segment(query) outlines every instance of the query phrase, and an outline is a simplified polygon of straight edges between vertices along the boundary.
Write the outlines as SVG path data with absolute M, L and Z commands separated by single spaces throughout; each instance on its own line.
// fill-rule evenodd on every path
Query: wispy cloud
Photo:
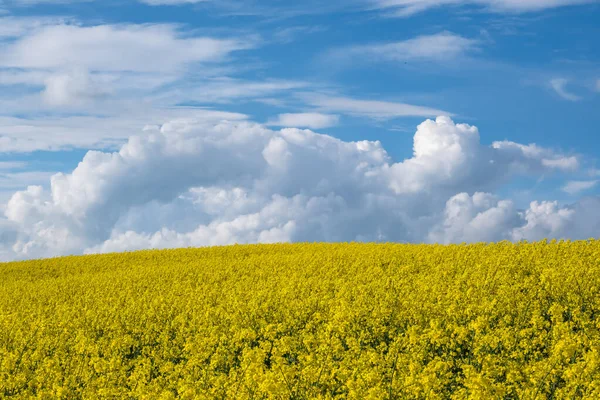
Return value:
M 181 107 L 173 108 L 160 108 L 148 106 L 135 109 L 129 109 L 122 114 L 114 114 L 109 117 L 89 116 L 49 116 L 45 115 L 34 118 L 0 117 L 0 148 L 3 152 L 12 153 L 30 153 L 36 151 L 59 151 L 77 148 L 82 149 L 112 149 L 119 146 L 127 140 L 132 134 L 141 133 L 144 128 L 149 129 L 159 128 L 163 121 L 172 120 L 177 123 L 213 124 L 223 120 L 236 121 L 244 120 L 248 117 L 244 114 L 206 109 Z
M 0 190 L 13 189 L 18 189 L 23 187 L 23 182 L 33 185 L 46 184 L 51 176 L 57 172 L 54 171 L 23 171 L 19 172 L 15 172 L 5 173 L 0 174 Z
M 367 0 L 370 7 L 374 9 L 379 9 L 388 11 L 387 15 L 401 17 L 405 17 L 428 10 L 428 9 L 446 6 L 456 6 L 473 5 L 482 7 L 488 11 L 502 13 L 518 13 L 538 11 L 546 9 L 572 5 L 584 4 L 593 2 L 593 0 Z
M 338 97 L 313 93 L 305 93 L 298 96 L 308 104 L 318 108 L 322 111 L 333 112 L 337 112 L 349 115 L 385 120 L 401 117 L 415 116 L 422 117 L 451 116 L 452 114 L 446 111 L 429 107 L 396 102 L 372 100 L 364 100 L 345 97 Z
M 177 89 L 174 96 L 168 97 L 179 87 L 189 93 L 212 77 L 235 71 L 237 63 L 232 53 L 256 47 L 260 41 L 259 37 L 251 34 L 243 38 L 199 36 L 197 32 L 174 24 L 109 24 L 84 26 L 76 21 L 60 18 L 0 17 L 0 85 L 7 86 L 13 85 L 26 86 L 24 90 L 15 88 L 0 91 L 0 115 L 29 114 L 34 110 L 38 113 L 58 110 L 99 115 L 116 115 L 132 107 L 139 108 L 135 103 L 142 104 L 148 109 L 149 102 L 159 107 L 172 106 L 192 96 L 181 96 Z M 225 84 L 219 85 L 212 81 L 213 95 L 236 96 Z M 269 92 L 269 84 L 245 89 Z M 171 99 L 171 104 L 165 104 L 164 97 Z
M 189 102 L 206 104 L 207 103 L 229 103 L 235 100 L 246 99 L 258 99 L 297 89 L 305 89 L 311 85 L 307 82 L 291 80 L 278 80 L 272 79 L 261 81 L 251 81 L 227 77 L 219 77 L 192 84 L 189 82 L 184 82 L 175 89 L 164 93 L 161 97 L 166 98 L 171 98 L 170 102 L 184 103 Z
M 598 184 L 598 180 L 591 181 L 570 181 L 561 189 L 565 192 L 572 195 L 594 188 Z
M 280 28 L 274 31 L 272 35 L 272 40 L 277 43 L 288 44 L 294 41 L 299 37 L 304 35 L 308 35 L 316 33 L 325 31 L 327 27 L 315 25 L 317 26 L 295 26 Z
M 138 0 L 139 2 L 154 6 L 163 5 L 170 5 L 172 6 L 177 5 L 194 4 L 209 1 L 211 0 Z
M 0 47 L 0 66 L 16 68 L 42 69 L 82 67 L 90 70 L 152 72 L 167 72 L 180 69 L 191 63 L 221 61 L 233 51 L 251 48 L 256 44 L 251 40 L 184 36 L 175 25 L 108 25 L 88 26 L 66 25 L 62 24 L 42 27 Z
M 286 113 L 284 114 L 280 114 L 276 119 L 268 121 L 267 125 L 271 126 L 294 127 L 303 128 L 320 129 L 334 126 L 338 124 L 339 120 L 339 115 L 333 115 L 317 113 Z
M 283 1 L 247 0 L 242 1 L 236 0 L 219 0 L 210 2 L 214 7 L 215 12 L 222 16 L 238 16 L 255 17 L 264 21 L 279 21 L 296 17 L 321 15 L 350 10 L 361 10 L 365 0 L 331 0 L 327 1 L 319 0 L 305 0 L 301 2 Z
M 0 161 L 0 171 L 10 170 L 17 169 L 21 169 L 27 167 L 28 163 L 23 161 Z
M 350 46 L 334 50 L 328 53 L 327 58 L 334 60 L 338 62 L 342 59 L 349 60 L 390 61 L 396 62 L 413 61 L 446 61 L 466 56 L 469 53 L 478 49 L 479 40 L 471 39 L 449 32 L 445 31 L 431 35 L 424 35 L 402 41 L 383 43 L 374 43 L 363 45 Z
M 564 78 L 555 78 L 550 80 L 550 85 L 553 90 L 561 97 L 566 100 L 573 101 L 577 101 L 581 100 L 581 97 L 569 92 L 567 89 L 567 85 L 569 82 L 569 80 Z
M 46 26 L 57 25 L 64 24 L 68 22 L 73 22 L 70 18 L 64 17 L 23 17 L 5 16 L 0 18 L 0 39 L 17 38 Z M 0 9 L 2 5 L 0 2 Z

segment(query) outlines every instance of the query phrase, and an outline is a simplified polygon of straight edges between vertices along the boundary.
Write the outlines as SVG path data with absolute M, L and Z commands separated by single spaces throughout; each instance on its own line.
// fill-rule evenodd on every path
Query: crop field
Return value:
M 0 264 L 0 398 L 93 399 L 333 399 L 543 399 L 600 398 L 600 240 L 459 245 L 355 244 L 279 244 L 132 252 Z

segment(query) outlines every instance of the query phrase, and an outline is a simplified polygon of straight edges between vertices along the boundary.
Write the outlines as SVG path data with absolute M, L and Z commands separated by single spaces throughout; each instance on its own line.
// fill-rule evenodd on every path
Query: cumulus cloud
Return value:
M 442 221 L 435 226 L 429 234 L 428 238 L 431 242 L 446 243 L 493 241 L 507 240 L 514 241 L 526 240 L 535 241 L 547 238 L 581 240 L 593 237 L 598 237 L 598 229 L 600 225 L 600 197 L 586 197 L 574 204 L 562 207 L 555 201 L 533 201 L 526 210 L 517 210 L 512 200 L 501 200 L 488 193 L 474 193 L 471 197 L 466 193 L 460 193 L 448 200 L 445 207 Z
M 572 93 L 568 91 L 567 86 L 570 80 L 563 78 L 556 78 L 551 80 L 550 81 L 550 85 L 553 90 L 562 98 L 566 100 L 572 101 L 576 101 L 581 100 L 581 97 Z
M 513 13 L 518 13 L 538 11 L 546 9 L 572 5 L 591 3 L 594 0 L 466 0 L 368 0 L 371 6 L 376 9 L 388 10 L 392 16 L 406 17 L 429 9 L 446 6 L 455 6 L 474 5 L 483 7 L 492 12 Z
M 15 193 L 15 191 L 21 190 L 25 185 L 47 185 L 51 176 L 56 173 L 53 171 L 37 171 L 33 168 L 27 168 L 30 170 L 24 170 L 28 164 L 20 164 L 17 162 L 6 162 L 4 163 L 0 163 L 0 213 L 5 212 L 6 204 Z
M 542 202 L 535 201 L 530 204 L 530 208 L 521 214 L 521 217 L 525 219 L 526 225 L 514 228 L 511 234 L 512 240 L 528 240 L 541 237 L 565 238 L 566 233 L 573 239 L 583 239 L 581 233 L 568 228 L 573 222 L 576 216 L 576 212 L 573 208 L 559 207 L 557 202 L 542 201 Z M 585 213 L 589 215 L 593 222 L 597 224 L 597 218 L 596 213 L 592 210 L 586 208 Z
M 289 128 L 275 131 L 248 121 L 213 123 L 201 120 L 179 119 L 148 127 L 143 135 L 133 136 L 116 152 L 89 151 L 73 172 L 52 175 L 48 190 L 36 185 L 15 193 L 8 202 L 2 224 L 4 241 L 0 247 L 0 257 L 23 258 L 156 247 L 196 246 L 236 243 L 294 241 L 457 241 L 521 236 L 530 238 L 545 233 L 577 233 L 571 229 L 591 229 L 579 215 L 592 210 L 589 204 L 581 206 L 583 211 L 565 211 L 557 206 L 533 206 L 521 216 L 510 202 L 498 200 L 480 189 L 492 191 L 516 174 L 550 173 L 562 167 L 543 163 L 545 159 L 557 160 L 567 157 L 547 149 L 521 145 L 486 146 L 480 143 L 478 128 L 464 124 L 455 124 L 448 116 L 422 122 L 415 132 L 413 157 L 400 162 L 393 162 L 379 141 L 347 142 L 308 130 Z M 471 198 L 462 192 L 475 193 Z
M 275 119 L 268 122 L 267 125 L 304 128 L 319 129 L 330 127 L 337 125 L 339 121 L 339 116 L 317 113 L 287 113 L 285 114 L 281 114 Z
M 432 229 L 428 236 L 429 241 L 439 243 L 468 242 L 486 242 L 510 239 L 512 229 L 521 223 L 514 205 L 511 200 L 500 200 L 496 197 L 488 193 L 476 192 L 471 196 L 463 192 L 452 197 L 447 202 L 444 210 L 443 221 Z

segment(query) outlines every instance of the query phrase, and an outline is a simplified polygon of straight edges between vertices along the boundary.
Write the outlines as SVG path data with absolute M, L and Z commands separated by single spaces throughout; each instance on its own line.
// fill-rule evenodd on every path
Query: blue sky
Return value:
M 600 5 L 597 1 L 557 0 L 399 0 L 307 1 L 295 6 L 286 1 L 110 0 L 106 1 L 0 0 L 0 186 L 2 257 L 8 259 L 136 248 L 266 241 L 335 240 L 456 241 L 538 239 L 549 236 L 577 238 L 597 231 L 600 215 L 590 204 L 600 196 L 599 126 L 600 117 Z M 204 144 L 186 165 L 171 168 L 145 161 L 153 144 L 166 140 L 157 160 L 183 160 L 181 145 L 192 138 Z M 204 148 L 216 145 L 213 151 L 241 163 L 242 180 L 218 162 L 208 163 Z M 297 205 L 298 213 L 262 219 L 277 195 Z M 252 157 L 233 145 L 242 139 L 265 145 Z M 135 189 L 148 195 L 139 198 L 130 193 L 131 182 L 148 173 L 148 180 Z M 374 160 L 378 168 L 356 176 L 364 157 Z M 304 222 L 318 215 L 332 223 L 329 228 Z M 220 197 L 234 212 L 209 208 Z M 329 204 L 314 215 L 307 211 L 316 200 Z M 211 136 L 216 131 L 227 130 L 218 147 Z M 237 221 L 259 220 L 236 232 Z M 141 224 L 142 215 L 167 223 Z M 214 228 L 228 233 L 199 235 Z M 370 208 L 373 197 L 387 201 Z M 481 232 L 498 226 L 491 237 Z M 136 147 L 142 156 L 124 153 Z M 356 154 L 342 156 L 349 145 Z M 503 214 L 501 222 L 489 216 Z

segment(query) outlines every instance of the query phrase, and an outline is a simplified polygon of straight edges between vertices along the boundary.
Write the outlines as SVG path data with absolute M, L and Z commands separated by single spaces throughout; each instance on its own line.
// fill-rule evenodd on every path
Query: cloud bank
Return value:
M 526 175 L 570 171 L 577 167 L 579 159 L 543 148 L 504 141 L 487 146 L 481 144 L 477 127 L 457 123 L 444 116 L 420 123 L 414 137 L 413 157 L 394 163 L 379 141 L 347 142 L 308 130 L 289 128 L 276 131 L 248 121 L 222 121 L 218 123 L 181 118 L 156 126 L 150 126 L 143 135 L 133 136 L 116 152 L 89 151 L 72 173 L 52 175 L 49 189 L 34 185 L 12 196 L 5 208 L 5 218 L 0 221 L 0 258 L 11 259 L 53 256 L 63 254 L 116 251 L 136 249 L 263 242 L 301 241 L 375 241 L 450 242 L 513 239 L 537 240 L 547 236 L 585 238 L 597 231 L 600 222 L 598 198 L 589 198 L 570 207 L 560 207 L 554 202 L 532 202 L 528 210 L 517 210 L 512 201 L 498 199 L 491 193 L 513 177 Z

